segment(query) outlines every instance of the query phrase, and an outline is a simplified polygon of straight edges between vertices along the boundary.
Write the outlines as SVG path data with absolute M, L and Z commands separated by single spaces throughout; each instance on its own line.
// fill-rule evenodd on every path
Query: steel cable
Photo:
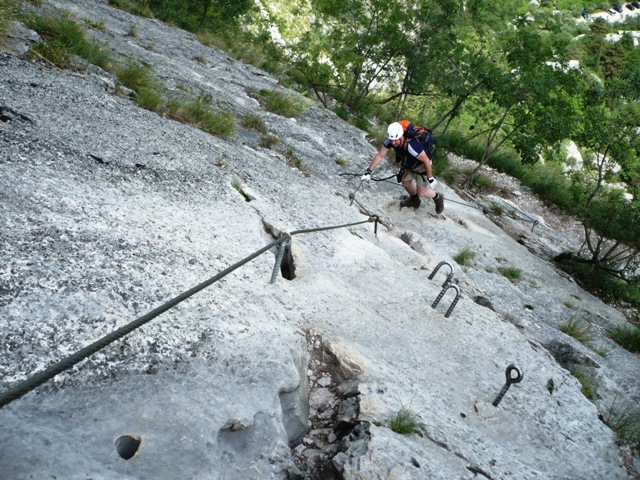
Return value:
M 23 396 L 57 375 L 65 371 L 112 343 L 144 325 L 165 312 L 249 262 L 294 235 L 317 232 L 359 225 L 365 223 L 375 222 L 377 229 L 378 216 L 370 216 L 367 220 L 341 225 L 297 230 L 283 236 L 234 264 L 207 280 L 168 301 L 162 305 L 122 327 L 96 341 L 30 377 L 7 391 L 0 394 L 0 408 Z

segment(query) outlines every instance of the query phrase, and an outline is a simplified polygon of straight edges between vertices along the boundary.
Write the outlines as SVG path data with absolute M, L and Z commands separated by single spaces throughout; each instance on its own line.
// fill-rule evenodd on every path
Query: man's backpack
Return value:
M 435 147 L 434 137 L 431 131 L 425 127 L 417 126 L 408 120 L 401 120 L 397 122 L 403 127 L 404 133 L 404 138 L 408 141 L 414 139 L 420 140 L 427 154 L 432 161 L 433 159 L 433 151 Z

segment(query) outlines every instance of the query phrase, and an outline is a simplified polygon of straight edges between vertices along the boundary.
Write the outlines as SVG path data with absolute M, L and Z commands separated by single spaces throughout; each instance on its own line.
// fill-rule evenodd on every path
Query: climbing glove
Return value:
M 372 172 L 370 168 L 367 168 L 365 174 L 361 177 L 361 181 L 366 182 L 367 182 L 371 180 L 371 174 Z
M 429 177 L 428 180 L 428 184 L 429 182 L 430 187 L 435 188 L 435 187 L 437 184 L 437 182 L 435 178 L 433 177 Z

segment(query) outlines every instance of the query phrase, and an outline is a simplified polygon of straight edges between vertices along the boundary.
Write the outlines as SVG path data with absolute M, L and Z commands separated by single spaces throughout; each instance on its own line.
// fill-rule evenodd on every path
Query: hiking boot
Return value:
M 421 202 L 421 201 L 420 197 L 416 195 L 417 196 L 411 196 L 407 199 L 401 201 L 400 203 L 400 207 L 409 207 L 416 208 L 416 209 L 420 206 Z
M 435 210 L 437 214 L 438 214 L 442 213 L 444 209 L 444 198 L 443 194 L 439 193 L 434 197 L 434 201 L 436 208 Z

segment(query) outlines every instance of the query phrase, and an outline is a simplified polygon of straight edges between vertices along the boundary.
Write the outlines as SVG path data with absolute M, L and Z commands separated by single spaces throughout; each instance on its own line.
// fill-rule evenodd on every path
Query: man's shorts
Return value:
M 412 171 L 407 171 L 403 177 L 403 181 L 408 181 L 415 180 L 417 186 L 420 187 L 434 189 L 428 181 L 426 172 L 421 174 L 420 173 L 416 173 Z

